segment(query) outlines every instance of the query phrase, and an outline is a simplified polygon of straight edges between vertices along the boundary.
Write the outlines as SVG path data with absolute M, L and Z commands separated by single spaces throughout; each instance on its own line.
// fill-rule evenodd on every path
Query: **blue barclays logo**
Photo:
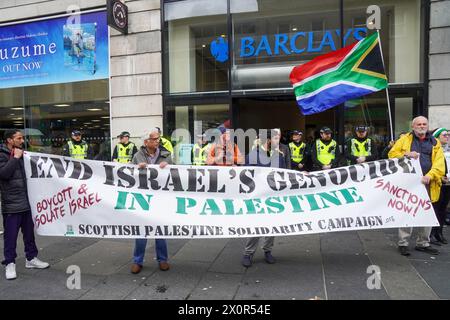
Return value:
M 256 46 L 255 40 L 251 37 L 245 37 L 241 38 L 240 55 L 238 55 L 242 58 L 258 56 L 263 52 L 265 52 L 267 56 L 275 56 L 283 54 L 288 55 L 306 53 L 319 53 L 324 51 L 324 49 L 328 47 L 332 52 L 338 48 L 339 48 L 339 42 L 336 46 L 333 36 L 334 32 L 339 40 L 340 36 L 340 29 L 335 30 L 327 30 L 324 32 L 319 46 L 314 47 L 314 42 L 318 42 L 319 39 L 314 39 L 314 32 L 298 32 L 292 35 L 284 34 L 275 34 L 273 37 L 273 41 L 269 41 L 268 35 L 263 35 Z M 354 40 L 358 41 L 364 38 L 367 34 L 367 28 L 363 27 L 359 28 L 351 28 L 346 31 L 343 39 L 345 45 L 350 37 L 352 36 Z M 307 43 L 306 47 L 298 48 L 298 41 L 301 39 L 305 39 Z M 269 43 L 272 42 L 273 46 Z
M 211 42 L 210 47 L 210 51 L 215 60 L 219 62 L 224 62 L 228 60 L 229 59 L 228 48 L 228 44 L 226 40 L 222 37 L 218 37 Z
M 244 37 L 240 39 L 239 56 L 241 58 L 256 57 L 263 53 L 269 56 L 289 55 L 307 53 L 321 53 L 327 48 L 333 51 L 339 49 L 339 40 L 335 44 L 334 34 L 338 40 L 341 36 L 339 28 L 335 30 L 326 30 L 323 34 L 321 39 L 315 39 L 314 32 L 298 32 L 292 35 L 286 34 L 276 34 L 270 37 L 270 41 L 268 35 L 262 35 L 257 43 L 253 37 Z M 210 51 L 214 58 L 220 62 L 228 61 L 228 45 L 224 38 L 219 37 L 211 42 Z M 346 30 L 343 40 L 345 46 L 350 38 L 356 41 L 363 39 L 367 34 L 368 29 L 365 27 L 351 28 Z M 299 43 L 302 39 L 306 46 L 300 47 Z M 313 46 L 321 41 L 317 47 Z

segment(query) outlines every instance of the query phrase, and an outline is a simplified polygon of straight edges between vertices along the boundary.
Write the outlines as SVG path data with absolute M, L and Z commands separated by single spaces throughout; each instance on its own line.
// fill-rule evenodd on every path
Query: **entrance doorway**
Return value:
M 237 98 L 233 100 L 234 127 L 244 129 L 242 130 L 253 129 L 257 130 L 261 129 L 280 128 L 284 140 L 283 143 L 287 143 L 289 138 L 289 133 L 293 130 L 301 130 L 304 134 L 304 140 L 310 142 L 318 137 L 318 132 L 324 125 L 336 132 L 335 115 L 335 110 L 331 109 L 317 114 L 306 116 L 302 115 L 298 106 L 295 100 L 292 96 L 276 96 L 274 97 Z

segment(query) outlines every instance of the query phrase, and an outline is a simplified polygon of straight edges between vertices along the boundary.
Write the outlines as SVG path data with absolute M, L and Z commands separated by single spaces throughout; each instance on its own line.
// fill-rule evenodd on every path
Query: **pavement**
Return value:
M 264 262 L 262 250 L 257 250 L 253 266 L 247 269 L 240 264 L 245 239 L 168 240 L 171 269 L 165 272 L 159 270 L 154 257 L 154 241 L 149 241 L 146 254 L 146 261 L 140 274 L 134 275 L 130 273 L 131 258 L 134 242 L 129 240 L 47 237 L 37 236 L 37 243 L 40 250 L 39 258 L 50 263 L 51 268 L 43 270 L 25 269 L 25 262 L 22 239 L 18 240 L 17 279 L 12 281 L 5 280 L 3 269 L 0 275 L 0 300 L 31 299 L 73 299 L 90 300 L 94 299 L 119 300 L 151 299 L 156 300 L 304 300 L 311 299 L 330 300 L 439 299 L 450 299 L 450 245 L 438 247 L 441 251 L 441 255 L 433 256 L 414 250 L 410 243 L 411 257 L 400 256 L 396 244 L 396 229 L 386 229 L 354 232 L 341 232 L 276 238 L 273 254 L 277 260 L 276 264 L 271 265 Z M 67 283 L 73 283 L 72 272 L 67 272 L 70 266 L 78 266 L 81 273 L 80 289 L 68 289 Z M 450 232 L 448 226 L 443 234 L 450 240 Z M 0 246 L 3 250 L 3 240 L 0 240 Z

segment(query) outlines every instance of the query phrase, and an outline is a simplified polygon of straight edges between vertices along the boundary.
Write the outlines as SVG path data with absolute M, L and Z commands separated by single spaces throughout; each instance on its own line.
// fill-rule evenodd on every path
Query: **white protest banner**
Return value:
M 170 165 L 163 169 L 153 165 L 140 169 L 136 165 L 86 160 L 76 160 L 60 156 L 26 152 L 24 156 L 30 202 L 37 233 L 41 235 L 119 238 L 228 238 L 267 235 L 278 236 L 380 228 L 394 228 L 412 226 L 437 226 L 438 223 L 425 187 L 421 182 L 421 171 L 418 161 L 407 159 L 390 159 L 306 174 L 290 170 L 260 167 L 205 167 Z

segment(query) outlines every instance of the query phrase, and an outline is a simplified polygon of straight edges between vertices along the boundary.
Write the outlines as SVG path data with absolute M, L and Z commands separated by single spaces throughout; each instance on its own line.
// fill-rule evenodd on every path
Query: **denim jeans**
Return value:
M 133 257 L 133 262 L 137 264 L 142 266 L 143 265 L 146 246 L 147 244 L 147 239 L 136 239 L 135 242 L 135 247 Z M 155 239 L 155 246 L 157 261 L 160 262 L 166 262 L 168 258 L 167 242 L 163 239 Z

